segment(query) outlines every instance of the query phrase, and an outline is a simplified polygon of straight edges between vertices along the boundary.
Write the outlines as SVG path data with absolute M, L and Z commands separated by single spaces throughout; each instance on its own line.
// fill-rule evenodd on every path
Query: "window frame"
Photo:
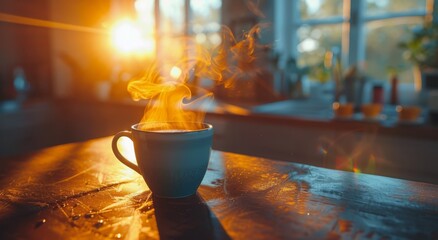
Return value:
M 375 21 L 381 21 L 414 17 L 424 17 L 426 22 L 431 22 L 438 23 L 438 6 L 437 1 L 431 0 L 426 0 L 426 6 L 425 10 L 416 10 L 400 12 L 392 12 L 369 16 L 365 15 L 366 7 L 365 9 L 366 0 L 343 0 L 343 11 L 342 16 L 338 16 L 319 19 L 311 19 L 301 20 L 300 15 L 300 1 L 282 0 L 277 0 L 274 7 L 275 11 L 274 25 L 276 41 L 274 45 L 275 52 L 281 53 L 280 67 L 284 67 L 286 61 L 291 58 L 298 59 L 299 55 L 297 50 L 298 42 L 298 37 L 297 30 L 304 25 L 312 26 L 332 24 L 342 24 L 341 49 L 341 61 L 344 66 L 348 66 L 355 65 L 366 60 L 366 37 L 365 28 L 366 24 Z
M 161 2 L 163 0 L 153 0 L 154 2 L 154 17 L 155 25 L 154 23 L 155 31 L 155 46 L 156 56 L 161 56 L 161 39 L 164 35 L 162 33 L 161 24 L 162 26 L 161 19 L 161 12 L 160 8 Z M 183 29 L 182 33 L 170 35 L 170 37 L 174 37 L 193 36 L 195 33 L 191 30 L 190 26 L 190 22 L 192 15 L 193 14 L 190 6 L 191 2 L 191 0 L 183 0 L 184 4 L 184 8 Z M 203 31 L 203 33 L 213 33 L 210 31 Z M 169 37 L 169 34 L 168 36 L 164 37 Z

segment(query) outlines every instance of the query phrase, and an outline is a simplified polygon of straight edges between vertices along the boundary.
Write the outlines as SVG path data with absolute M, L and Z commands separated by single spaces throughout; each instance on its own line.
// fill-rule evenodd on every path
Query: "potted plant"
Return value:
M 401 43 L 400 46 L 405 49 L 405 57 L 415 64 L 414 70 L 415 78 L 415 88 L 420 94 L 420 104 L 428 106 L 429 111 L 429 115 L 431 122 L 438 122 L 438 24 L 428 23 L 422 27 L 414 30 L 412 38 L 409 41 Z
M 428 23 L 421 27 L 414 29 L 412 37 L 409 41 L 403 42 L 398 45 L 405 50 L 404 56 L 410 61 L 415 64 L 416 69 L 421 72 L 420 77 L 423 76 L 423 81 L 415 82 L 422 85 L 415 87 L 424 88 L 438 88 L 438 24 Z

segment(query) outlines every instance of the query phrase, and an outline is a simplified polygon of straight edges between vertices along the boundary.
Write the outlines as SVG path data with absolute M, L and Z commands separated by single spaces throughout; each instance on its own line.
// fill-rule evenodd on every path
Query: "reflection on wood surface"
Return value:
M 213 151 L 209 168 L 197 195 L 178 200 L 160 199 L 153 197 L 141 176 L 119 163 L 110 150 L 110 137 L 81 143 L 65 145 L 46 149 L 33 154 L 6 160 L 0 172 L 0 235 L 2 239 L 19 238 L 33 239 L 94 238 L 154 239 L 159 238 L 197 237 L 223 239 L 283 239 L 368 238 L 438 238 L 438 186 L 436 185 L 364 174 L 332 170 L 304 165 Z

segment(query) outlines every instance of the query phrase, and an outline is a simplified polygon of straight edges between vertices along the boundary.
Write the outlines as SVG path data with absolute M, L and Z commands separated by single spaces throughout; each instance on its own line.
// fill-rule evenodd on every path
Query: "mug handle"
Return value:
M 119 132 L 113 137 L 112 142 L 112 149 L 114 153 L 118 160 L 124 164 L 138 173 L 141 174 L 139 167 L 125 158 L 120 152 L 117 146 L 117 143 L 120 137 L 127 137 L 132 140 L 132 133 L 129 131 L 123 131 Z

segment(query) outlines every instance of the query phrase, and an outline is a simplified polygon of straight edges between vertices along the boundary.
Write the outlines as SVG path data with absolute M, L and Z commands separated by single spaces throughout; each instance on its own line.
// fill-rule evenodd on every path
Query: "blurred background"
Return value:
M 207 119 L 217 127 L 215 143 L 217 149 L 290 161 L 297 161 L 341 169 L 408 177 L 427 176 L 422 180 L 433 181 L 436 175 L 431 168 L 436 151 L 438 132 L 436 125 L 438 51 L 437 4 L 432 0 L 158 0 L 96 0 L 92 1 L 40 0 L 0 0 L 0 156 L 7 157 L 26 153 L 45 147 L 111 135 L 141 120 L 146 102 L 133 102 L 126 89 L 130 80 L 141 75 L 156 59 L 165 59 L 183 51 L 186 43 L 180 39 L 186 36 L 213 52 L 223 43 L 222 26 L 227 26 L 238 41 L 246 38 L 249 30 L 258 23 L 266 24 L 255 40 L 259 47 L 256 53 L 257 59 L 231 87 L 224 87 L 207 78 L 191 79 L 191 83 L 213 93 L 216 99 L 207 112 Z M 332 107 L 333 102 L 354 104 L 354 112 L 347 121 L 339 121 Z M 421 109 L 420 116 L 402 122 L 397 107 L 415 106 Z M 383 104 L 383 109 L 377 117 L 365 118 L 360 107 L 370 103 Z

